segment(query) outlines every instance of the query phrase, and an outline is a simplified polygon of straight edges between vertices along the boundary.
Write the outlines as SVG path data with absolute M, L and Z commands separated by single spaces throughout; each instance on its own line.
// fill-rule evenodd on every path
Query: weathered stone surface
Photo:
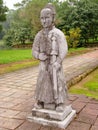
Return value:
M 0 127 L 9 129 L 14 130 L 15 129 L 24 122 L 24 120 L 20 120 L 7 118 L 0 117 Z
M 98 126 L 92 126 L 90 130 L 98 130 Z
M 65 119 L 72 111 L 72 110 L 71 106 L 66 106 L 63 112 L 58 112 L 54 110 L 53 112 L 53 110 L 43 109 L 35 109 L 37 108 L 32 109 L 32 115 L 36 117 L 39 117 L 47 119 L 61 120 L 61 121 Z
M 0 129 L 1 130 L 7 130 L 9 129 L 1 128 Z
M 81 112 L 76 120 L 89 124 L 93 125 L 95 123 L 97 116 L 92 115 L 85 113 Z
M 44 126 L 39 129 L 41 130 L 49 130 L 53 129 L 49 126 Z
M 91 115 L 98 116 L 98 110 L 89 108 L 87 108 L 89 107 L 85 108 L 81 111 L 84 113 L 90 114 Z
M 77 100 L 73 102 L 72 105 L 73 109 L 75 109 L 77 113 L 78 113 L 85 107 L 86 103 L 80 102 L 78 102 Z
M 55 109 L 55 104 L 44 104 L 44 109 L 56 110 Z
M 69 123 L 73 120 L 76 115 L 76 111 L 75 110 L 71 110 L 73 111 L 62 121 L 52 120 L 54 119 L 48 120 L 43 118 L 37 117 L 31 116 L 33 115 L 29 116 L 28 115 L 28 120 L 32 122 L 35 122 L 40 124 L 47 125 L 54 127 L 58 127 L 63 128 L 63 129 L 67 127 Z
M 86 108 L 88 108 L 93 109 L 93 108 L 97 110 L 98 110 L 98 104 L 93 103 L 89 103 L 89 105 L 88 103 Z
M 94 125 L 98 126 L 98 116 Z
M 37 124 L 32 122 L 32 123 L 27 121 L 26 120 L 23 124 L 16 129 L 14 130 L 39 130 L 41 126 L 42 125 Z
M 91 125 L 90 124 L 82 123 L 84 122 L 73 121 L 67 128 L 66 130 L 90 130 Z
M 65 102 L 65 99 L 67 99 L 67 89 L 63 72 L 62 63 L 68 51 L 68 47 L 66 39 L 64 33 L 53 25 L 56 23 L 54 22 L 56 13 L 55 10 L 55 9 L 52 4 L 53 3 L 49 3 L 41 10 L 40 17 L 41 23 L 43 28 L 42 29 L 42 30 L 37 33 L 35 37 L 32 50 L 33 50 L 33 55 L 36 59 L 40 60 L 39 71 L 39 73 L 36 86 L 35 96 L 37 103 L 36 108 L 40 107 L 46 109 L 51 109 L 55 108 L 55 110 L 62 111 L 63 111 L 63 107 Z M 54 103 L 54 108 L 53 106 Z

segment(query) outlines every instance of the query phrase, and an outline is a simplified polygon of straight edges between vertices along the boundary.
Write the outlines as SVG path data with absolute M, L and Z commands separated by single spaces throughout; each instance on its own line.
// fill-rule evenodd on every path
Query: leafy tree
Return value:
M 39 20 L 40 16 L 40 13 L 41 9 L 51 0 L 42 0 L 44 1 L 39 0 L 35 1 L 37 0 L 23 0 L 22 3 L 18 3 L 14 6 L 17 6 L 17 10 L 13 11 L 9 13 L 7 18 L 11 17 L 11 21 L 9 23 L 9 27 L 10 25 L 9 31 L 6 32 L 7 37 L 5 36 L 6 41 L 7 39 L 7 38 L 11 37 L 12 33 L 13 31 L 13 38 L 9 41 L 12 42 L 12 44 L 20 43 L 25 44 L 25 42 L 27 39 L 32 40 L 34 39 L 35 35 L 41 28 L 40 19 Z M 58 3 L 54 0 L 54 4 Z
M 64 14 L 63 16 L 62 14 L 62 21 L 60 25 L 59 23 L 59 27 L 64 30 L 67 31 L 68 31 L 72 28 L 76 28 L 79 27 L 81 31 L 81 40 L 81 45 L 85 45 L 83 44 L 82 43 L 86 43 L 89 42 L 90 37 L 91 39 L 95 39 L 97 34 L 98 37 L 98 0 L 93 0 L 95 1 L 91 0 L 92 1 L 88 0 L 69 0 L 71 1 L 66 1 L 67 7 L 65 11 L 64 12 L 63 10 Z M 64 10 L 64 8 L 62 9 Z
M 10 46 L 14 45 L 12 44 L 14 39 L 13 36 L 14 38 L 13 33 L 14 35 L 14 30 L 13 29 L 7 30 L 6 35 L 5 34 L 3 38 L 5 45 Z
M 17 21 L 17 20 L 21 22 L 21 19 L 26 19 L 28 22 L 30 26 L 31 24 L 32 30 L 32 36 L 34 37 L 37 32 L 41 29 L 40 16 L 40 12 L 43 7 L 49 2 L 51 2 L 55 5 L 56 5 L 58 9 L 58 5 L 59 1 L 57 0 L 26 0 L 28 1 L 24 0 L 20 3 L 17 3 L 15 6 L 20 8 L 17 10 L 17 16 L 15 16 L 14 20 Z
M 1 0 L 0 1 L 0 22 L 2 22 L 6 20 L 6 17 L 7 7 L 3 5 L 3 1 Z M 2 29 L 2 25 L 0 23 L 0 33 Z
M 10 46 L 21 43 L 21 44 L 25 44 L 26 40 L 31 39 L 31 29 L 28 23 L 25 22 L 21 23 L 14 23 L 13 21 L 12 26 L 7 32 L 4 38 L 7 45 Z
M 26 40 L 32 38 L 30 37 L 31 35 L 31 29 L 28 23 L 24 22 L 25 23 L 20 23 L 18 24 L 14 23 L 14 28 L 15 26 L 14 31 L 14 42 L 17 43 L 25 44 L 25 42 Z

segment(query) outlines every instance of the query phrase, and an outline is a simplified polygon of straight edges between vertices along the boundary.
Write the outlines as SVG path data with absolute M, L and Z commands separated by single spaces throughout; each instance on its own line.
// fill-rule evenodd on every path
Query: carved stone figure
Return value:
M 67 98 L 67 91 L 66 84 L 63 72 L 62 63 L 67 53 L 68 47 L 67 48 L 67 44 L 64 33 L 63 32 L 56 28 L 54 24 L 55 18 L 56 13 L 54 7 L 51 5 L 53 4 L 48 4 L 45 8 L 41 10 L 40 17 L 41 23 L 43 27 L 43 29 L 37 33 L 33 45 L 33 55 L 35 58 L 40 60 L 39 73 L 35 94 L 35 97 L 37 102 L 34 106 L 38 109 L 42 108 L 54 110 L 59 111 L 63 111 L 64 109 L 65 101 Z

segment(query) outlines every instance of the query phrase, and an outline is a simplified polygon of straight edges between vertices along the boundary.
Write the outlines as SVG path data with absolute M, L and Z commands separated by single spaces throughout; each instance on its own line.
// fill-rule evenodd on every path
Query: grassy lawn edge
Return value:
M 11 72 L 22 69 L 30 67 L 36 66 L 40 63 L 39 62 L 38 60 L 34 60 L 34 58 L 32 59 L 28 59 L 20 61 L 9 63 L 5 64 L 1 64 L 0 67 L 0 75 L 6 73 Z M 81 48 L 73 49 L 73 48 L 69 50 L 67 56 L 67 57 L 72 56 L 78 55 L 86 53 L 90 51 L 91 51 L 95 50 L 91 48 Z
M 25 68 L 37 66 L 39 63 L 39 61 L 37 60 L 33 61 L 32 60 L 28 60 L 21 62 L 19 62 L 15 63 L 17 62 L 10 64 L 12 63 L 4 65 L 4 67 L 0 67 L 0 75 L 3 74 L 10 72 L 17 71 L 15 70 L 25 69 Z
M 97 100 L 98 100 L 98 67 L 93 71 L 91 73 L 78 83 L 74 85 L 73 85 L 69 88 L 69 92 L 72 94 L 81 94 L 79 95 L 83 94 L 81 95 L 87 95 L 85 96 L 93 98 Z

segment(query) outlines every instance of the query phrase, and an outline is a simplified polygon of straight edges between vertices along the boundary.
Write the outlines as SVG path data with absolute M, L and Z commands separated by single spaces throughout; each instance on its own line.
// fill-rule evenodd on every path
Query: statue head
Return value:
M 45 6 L 46 7 L 42 9 L 40 14 L 40 18 L 42 26 L 45 28 L 49 28 L 54 25 L 55 17 L 56 13 L 54 8 L 52 4 L 50 3 L 49 3 Z

